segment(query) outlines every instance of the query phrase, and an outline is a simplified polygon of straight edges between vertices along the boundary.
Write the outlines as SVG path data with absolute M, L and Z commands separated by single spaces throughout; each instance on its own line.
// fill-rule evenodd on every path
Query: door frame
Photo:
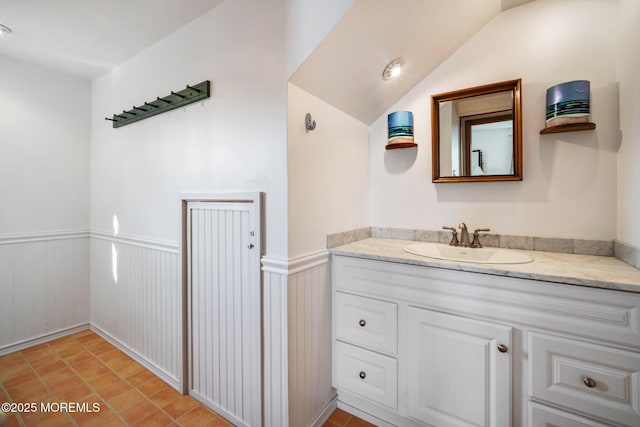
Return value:
M 254 237 L 255 245 L 258 250 L 259 292 L 258 298 L 260 325 L 258 335 L 260 352 L 259 357 L 259 370 L 256 374 L 259 379 L 259 400 L 261 425 L 264 421 L 264 405 L 263 372 L 264 363 L 263 350 L 264 345 L 262 313 L 263 299 L 263 273 L 261 268 L 260 261 L 265 252 L 265 216 L 264 212 L 265 200 L 265 192 L 239 192 L 237 193 L 186 193 L 180 195 L 181 217 L 181 237 L 179 251 L 179 259 L 181 259 L 182 313 L 182 368 L 181 377 L 179 382 L 180 390 L 183 395 L 188 395 L 190 386 L 190 365 L 189 361 L 190 353 L 189 349 L 190 341 L 190 311 L 189 254 L 188 246 L 189 242 L 189 231 L 188 204 L 196 202 L 211 203 L 247 203 L 254 204 L 255 210 L 254 225 L 258 231 Z

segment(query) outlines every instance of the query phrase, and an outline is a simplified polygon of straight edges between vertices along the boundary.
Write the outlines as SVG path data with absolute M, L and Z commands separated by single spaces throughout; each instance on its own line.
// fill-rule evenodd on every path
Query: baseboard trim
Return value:
M 139 363 L 173 388 L 182 394 L 182 388 L 179 379 L 175 378 L 151 362 L 131 348 L 98 326 L 93 323 L 90 323 L 88 328 L 111 344 Z
M 320 427 L 324 425 L 330 417 L 334 411 L 338 408 L 338 398 L 336 394 L 327 405 L 314 420 L 309 427 Z
M 0 348 L 0 356 L 18 351 L 51 341 L 89 329 L 89 322 L 62 329 L 25 340 L 6 345 Z

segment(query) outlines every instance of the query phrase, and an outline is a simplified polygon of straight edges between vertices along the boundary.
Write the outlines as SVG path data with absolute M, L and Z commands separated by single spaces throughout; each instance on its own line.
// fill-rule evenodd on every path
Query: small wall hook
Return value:
M 305 126 L 308 131 L 311 131 L 315 129 L 316 127 L 316 121 L 311 119 L 313 118 L 312 117 L 310 113 L 307 113 L 305 117 Z

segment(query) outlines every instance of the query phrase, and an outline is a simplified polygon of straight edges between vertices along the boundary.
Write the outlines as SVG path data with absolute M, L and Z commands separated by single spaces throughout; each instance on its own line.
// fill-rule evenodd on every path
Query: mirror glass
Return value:
M 520 79 L 435 95 L 432 98 L 433 182 L 460 182 L 522 180 L 521 114 Z

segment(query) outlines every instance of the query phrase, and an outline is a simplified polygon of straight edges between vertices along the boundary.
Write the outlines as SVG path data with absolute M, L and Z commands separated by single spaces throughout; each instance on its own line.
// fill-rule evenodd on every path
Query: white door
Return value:
M 260 198 L 257 193 L 244 198 L 240 197 L 206 201 L 186 201 L 187 298 L 188 346 L 188 393 L 238 426 L 261 426 L 261 285 L 260 262 L 261 249 L 260 229 L 261 217 Z
M 510 426 L 511 364 L 511 327 L 417 308 L 409 307 L 409 314 L 409 393 L 409 416 L 437 427 L 466 427 L 477 426 L 506 427 Z

